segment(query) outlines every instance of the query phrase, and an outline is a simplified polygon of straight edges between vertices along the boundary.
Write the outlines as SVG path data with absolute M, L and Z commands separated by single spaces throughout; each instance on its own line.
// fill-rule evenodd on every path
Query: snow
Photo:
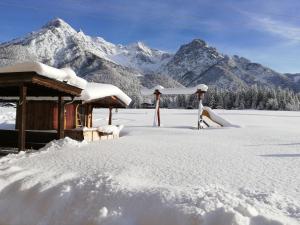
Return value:
M 15 129 L 15 122 L 16 112 L 16 108 L 10 107 L 0 107 L 0 129 L 6 130 L 10 130 Z
M 37 152 L 9 155 L 0 159 L 0 224 L 55 224 L 151 225 L 267 225 L 295 225 L 300 223 L 300 177 L 299 173 L 300 163 L 299 134 L 300 112 L 283 112 L 244 110 L 238 111 L 215 110 L 219 115 L 235 124 L 239 124 L 243 128 L 210 128 L 197 130 L 197 110 L 179 110 L 161 109 L 161 117 L 164 127 L 152 127 L 153 109 L 129 110 L 124 108 L 113 115 L 113 124 L 125 124 L 119 139 L 87 143 L 78 142 L 67 138 L 53 142 Z M 106 124 L 107 110 L 94 110 L 94 127 Z M 1 115 L 13 112 L 8 108 L 1 108 Z
M 172 56 L 172 54 L 159 50 L 150 48 L 141 42 L 134 43 L 127 46 L 119 45 L 112 45 L 114 44 L 109 45 L 104 42 L 105 46 L 109 46 L 109 49 L 111 49 L 105 57 L 108 58 L 115 63 L 120 65 L 134 69 L 141 73 L 145 74 L 150 73 L 157 72 L 159 68 L 168 63 Z
M 87 83 L 86 88 L 83 90 L 79 99 L 84 101 L 87 102 L 95 100 L 110 96 L 114 96 L 118 98 L 120 100 L 127 106 L 130 104 L 131 100 L 131 98 L 129 97 L 122 91 L 117 87 L 113 85 L 109 84 L 95 83 Z
M 119 135 L 120 131 L 122 130 L 124 126 L 122 125 L 118 126 L 112 125 L 104 125 L 100 126 L 96 129 L 100 132 L 108 134 Z
M 237 128 L 240 126 L 236 125 L 235 125 L 231 123 L 219 115 L 213 110 L 209 107 L 205 106 L 204 105 L 203 110 L 206 110 L 209 114 L 211 118 L 212 121 L 217 123 L 224 127 L 237 127 Z M 199 118 L 201 117 L 199 116 L 198 116 Z
M 0 73 L 22 72 L 35 72 L 40 75 L 53 79 L 64 82 L 66 82 L 71 85 L 74 86 L 84 89 L 86 85 L 87 82 L 83 79 L 77 76 L 75 72 L 70 68 L 65 68 L 59 69 L 43 64 L 39 62 L 24 62 L 22 63 L 18 63 L 13 65 L 2 67 L 0 67 Z
M 159 85 L 156 86 L 151 89 L 144 88 L 142 89 L 141 90 L 142 95 L 146 95 L 144 96 L 155 94 L 153 93 L 157 90 L 162 94 L 170 95 L 187 94 L 194 94 L 199 90 L 203 90 L 201 91 L 207 92 L 208 88 L 208 86 L 204 84 L 200 84 L 195 87 L 187 88 L 186 87 L 182 88 L 164 88 L 163 86 Z

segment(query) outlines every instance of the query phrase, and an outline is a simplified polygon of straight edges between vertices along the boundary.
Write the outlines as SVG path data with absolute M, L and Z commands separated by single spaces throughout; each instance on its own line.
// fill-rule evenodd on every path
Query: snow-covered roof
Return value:
M 99 99 L 111 96 L 115 96 L 116 97 L 126 105 L 128 106 L 132 100 L 129 96 L 128 96 L 121 90 L 117 87 L 113 85 L 109 84 L 95 83 L 87 83 L 86 87 L 82 92 L 80 97 L 78 97 L 79 100 L 83 100 L 84 102 L 88 102 Z
M 63 82 L 65 82 L 70 85 L 78 87 L 82 89 L 84 89 L 87 83 L 87 81 L 77 76 L 75 72 L 70 68 L 66 68 L 58 69 L 44 64 L 39 62 L 22 62 L 24 63 L 20 63 L 8 66 L 2 67 L 0 67 L 0 73 L 4 73 L 23 72 L 35 72 L 40 75 L 43 76 Z
M 187 88 L 165 88 L 159 85 L 155 86 L 154 88 L 150 89 L 145 88 L 141 90 L 142 95 L 152 95 L 157 90 L 162 94 L 170 95 L 175 94 L 194 94 L 199 90 L 206 92 L 207 92 L 208 88 L 208 86 L 204 84 L 200 84 L 195 87 Z

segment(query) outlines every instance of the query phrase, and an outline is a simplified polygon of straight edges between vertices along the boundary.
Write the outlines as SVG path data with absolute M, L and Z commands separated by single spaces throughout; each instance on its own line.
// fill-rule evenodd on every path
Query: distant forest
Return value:
M 206 95 L 202 105 L 208 106 L 214 109 L 248 109 L 271 110 L 280 110 L 295 111 L 300 110 L 300 95 L 290 90 L 279 88 L 259 87 L 255 85 L 248 88 L 243 88 L 234 91 L 217 88 L 210 88 Z M 161 101 L 161 107 L 168 108 L 198 108 L 198 104 L 196 95 L 180 95 L 176 96 L 162 96 Z M 154 97 L 152 101 L 154 103 Z

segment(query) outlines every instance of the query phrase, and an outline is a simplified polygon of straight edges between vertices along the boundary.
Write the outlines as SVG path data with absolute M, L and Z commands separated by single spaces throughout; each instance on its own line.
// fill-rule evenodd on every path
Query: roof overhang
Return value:
M 19 87 L 23 85 L 27 86 L 27 96 L 50 96 L 48 97 L 55 96 L 72 96 L 70 97 L 80 96 L 82 89 L 68 84 L 63 82 L 46 77 L 40 75 L 35 72 L 16 72 L 12 73 L 0 73 L 0 96 L 7 96 L 14 97 L 19 96 Z
M 107 97 L 96 99 L 89 101 L 83 102 L 83 104 L 90 104 L 94 106 L 92 107 L 99 108 L 110 108 L 108 107 L 117 108 L 126 108 L 127 105 L 118 98 L 115 96 L 107 96 Z

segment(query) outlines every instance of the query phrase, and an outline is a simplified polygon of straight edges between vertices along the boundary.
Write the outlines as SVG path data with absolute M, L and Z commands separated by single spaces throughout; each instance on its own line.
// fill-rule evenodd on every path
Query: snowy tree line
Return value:
M 248 88 L 242 88 L 234 91 L 217 88 L 210 88 L 205 97 L 203 104 L 212 108 L 229 109 L 248 109 L 271 110 L 286 110 L 291 111 L 300 110 L 300 95 L 290 90 L 278 88 L 260 87 L 255 85 Z M 198 106 L 197 95 L 191 95 L 190 96 L 184 95 L 179 95 L 177 96 L 163 96 L 161 100 L 161 107 L 172 108 L 197 108 Z

